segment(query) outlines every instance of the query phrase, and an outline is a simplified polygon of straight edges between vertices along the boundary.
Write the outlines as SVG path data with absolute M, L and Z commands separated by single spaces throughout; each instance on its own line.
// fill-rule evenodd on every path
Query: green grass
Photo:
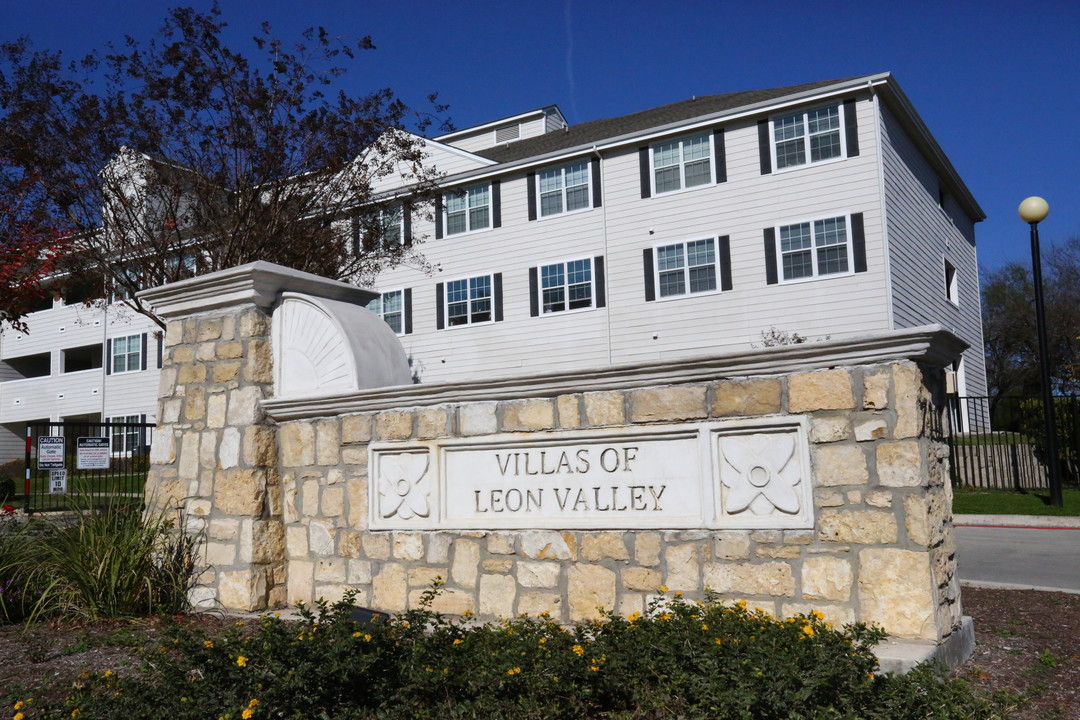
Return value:
M 1022 433 L 1011 431 L 989 433 L 969 434 L 958 434 L 953 437 L 952 442 L 958 446 L 1014 445 L 1031 444 L 1031 440 Z
M 1042 490 L 1023 493 L 1007 490 L 993 490 L 966 488 L 955 488 L 954 493 L 953 510 L 954 514 L 1006 514 L 1027 515 L 1080 516 L 1080 489 L 1063 489 L 1064 508 L 1058 508 L 1050 505 L 1049 491 Z

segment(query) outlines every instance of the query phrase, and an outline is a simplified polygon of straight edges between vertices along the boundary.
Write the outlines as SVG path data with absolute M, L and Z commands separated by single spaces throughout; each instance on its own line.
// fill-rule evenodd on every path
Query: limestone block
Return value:
M 210 519 L 207 528 L 207 537 L 213 540 L 234 541 L 238 538 L 240 524 L 238 519 L 234 518 L 219 518 Z
M 748 559 L 750 552 L 750 533 L 746 531 L 722 531 L 714 534 L 713 553 L 717 559 L 732 560 L 741 560 Z
M 272 366 L 272 355 L 270 342 L 264 339 L 252 339 L 247 342 L 247 354 L 244 369 L 244 377 L 249 382 L 263 384 L 268 384 L 273 381 Z
M 188 593 L 188 598 L 192 607 L 198 609 L 217 609 L 219 606 L 215 590 L 210 583 L 201 584 L 193 588 Z
M 366 473 L 368 454 L 368 449 L 364 446 L 355 446 L 351 447 L 342 447 L 342 462 L 349 467 L 355 472 L 361 471 Z
M 193 346 L 187 345 L 173 348 L 168 355 L 168 360 L 170 364 L 177 365 L 182 365 L 190 363 L 195 360 L 195 350 Z
M 488 553 L 497 554 L 514 554 L 514 549 L 515 535 L 510 533 L 502 532 L 491 533 L 488 537 L 487 547 Z
M 805 599 L 822 600 L 849 601 L 854 580 L 854 576 L 850 561 L 840 558 L 823 556 L 807 558 L 802 564 L 801 579 L 802 594 Z
M 469 436 L 497 433 L 498 427 L 496 412 L 497 402 L 481 402 L 479 403 L 470 403 L 460 406 L 458 413 L 459 429 L 461 436 Z
M 795 596 L 795 581 L 791 565 L 785 562 L 777 561 L 764 563 L 706 563 L 704 570 L 705 586 L 719 593 L 726 594 L 784 596 Z
M 899 363 L 892 366 L 895 406 L 897 417 L 894 429 L 894 437 L 900 439 L 919 436 L 922 430 L 923 407 L 921 401 L 924 390 L 922 370 L 914 363 Z
M 864 501 L 869 505 L 880 508 L 891 508 L 893 499 L 892 493 L 885 491 L 872 491 L 865 494 Z
M 785 530 L 783 533 L 783 542 L 787 544 L 802 545 L 807 545 L 813 542 L 816 536 L 813 530 Z
M 456 588 L 443 588 L 440 594 L 433 599 L 431 605 L 432 611 L 448 615 L 463 615 L 468 612 L 476 612 L 476 606 L 473 594 Z M 409 607 L 419 607 L 424 590 L 416 589 L 409 594 Z
M 480 545 L 476 541 L 465 539 L 454 540 L 453 547 L 454 560 L 451 569 L 451 577 L 455 583 L 463 587 L 470 588 L 475 586 L 480 558 Z
M 406 609 L 407 597 L 407 590 L 406 571 L 403 565 L 396 563 L 389 563 L 384 565 L 379 573 L 372 579 L 373 603 L 375 609 L 393 612 L 400 612 Z
M 616 600 L 616 574 L 612 571 L 599 565 L 575 564 L 567 568 L 567 595 L 570 619 L 578 620 L 600 617 L 600 609 L 614 609 Z
M 208 565 L 215 567 L 229 566 L 234 564 L 236 560 L 237 550 L 237 545 L 232 542 L 225 543 L 221 542 L 206 542 L 204 549 L 204 562 Z
M 862 492 L 858 490 L 848 490 L 845 494 L 847 504 L 852 505 L 856 505 L 862 503 Z
M 620 594 L 617 611 L 622 617 L 629 617 L 636 613 L 645 613 L 647 606 L 646 599 L 646 595 L 642 593 L 632 593 L 624 592 Z
M 201 364 L 187 364 L 179 367 L 177 377 L 177 383 L 181 385 L 187 385 L 195 383 L 202 383 L 206 381 L 207 373 L 206 365 Z
M 407 574 L 407 580 L 409 587 L 429 588 L 437 581 L 445 580 L 446 571 L 442 568 L 426 566 L 408 568 Z
M 890 380 L 890 374 L 887 369 L 883 368 L 875 371 L 869 371 L 864 375 L 863 388 L 863 408 L 869 410 L 882 410 L 888 408 L 888 395 Z
M 206 407 L 205 388 L 194 386 L 187 387 L 184 399 L 183 412 L 185 420 L 192 422 L 202 421 L 205 417 Z
M 347 576 L 347 562 L 344 558 L 325 557 L 319 558 L 315 561 L 314 576 L 316 583 L 344 583 Z
M 792 375 L 788 379 L 788 403 L 790 412 L 795 413 L 823 410 L 840 410 L 853 409 L 855 405 L 852 391 L 850 370 L 845 369 L 832 369 Z
M 290 560 L 287 578 L 287 593 L 289 602 L 293 603 L 302 602 L 309 603 L 314 600 L 314 562 L 301 560 Z
M 560 612 L 560 606 L 561 600 L 559 594 L 533 591 L 519 593 L 517 604 L 517 615 L 539 615 L 546 612 L 558 616 Z
M 659 535 L 655 533 L 642 532 L 634 534 L 634 558 L 637 563 L 644 566 L 654 566 L 659 564 L 659 560 L 661 547 L 661 540 Z
M 492 616 L 506 618 L 513 616 L 517 588 L 513 577 L 509 575 L 495 574 L 485 574 L 480 577 L 479 602 L 479 614 L 486 616 Z
M 579 396 L 575 395 L 561 395 L 556 398 L 556 405 L 558 416 L 558 426 L 561 428 L 575 428 L 581 426 L 581 416 L 579 402 Z
M 342 443 L 346 444 L 353 443 L 365 443 L 370 441 L 372 437 L 372 419 L 370 415 L 352 415 L 342 418 Z
M 686 543 L 679 545 L 670 545 L 666 548 L 665 557 L 667 570 L 664 583 L 671 591 L 695 592 L 701 588 L 701 571 L 699 563 L 699 543 Z
M 854 610 L 850 606 L 827 603 L 807 603 L 785 602 L 782 606 L 782 617 L 787 618 L 800 614 L 808 615 L 815 611 L 819 612 L 824 616 L 823 620 L 838 628 L 856 622 Z
M 201 342 L 218 339 L 221 337 L 222 323 L 221 318 L 199 318 L 197 326 L 197 330 L 196 341 Z
M 521 533 L 521 555 L 526 558 L 537 559 L 559 559 L 564 560 L 573 559 L 573 554 L 563 535 L 554 531 L 533 530 Z M 489 552 L 491 550 L 489 541 Z
M 217 431 L 210 430 L 200 433 L 200 441 L 199 462 L 201 468 L 215 468 L 218 462 L 216 454 L 217 436 Z
M 895 516 L 889 512 L 875 510 L 863 511 L 824 510 L 819 519 L 819 538 L 825 541 L 862 544 L 887 544 L 896 542 L 898 530 Z
M 344 506 L 345 488 L 339 486 L 337 487 L 326 487 L 322 489 L 321 500 L 321 508 L 323 516 L 334 518 L 344 515 Z
M 631 421 L 638 422 L 672 421 L 702 418 L 707 416 L 705 397 L 707 389 L 703 386 L 673 386 L 658 388 L 648 388 L 630 391 Z
M 856 422 L 855 427 L 855 439 L 859 442 L 863 442 L 884 439 L 887 435 L 888 430 L 886 421 L 880 417 L 874 417 L 868 419 Z
M 175 423 L 179 421 L 184 402 L 182 398 L 175 398 L 161 403 L 162 413 L 161 422 L 168 424 Z
M 370 561 L 354 559 L 347 560 L 347 582 L 351 585 L 366 585 L 370 583 L 372 578 L 371 568 L 372 564 Z
M 154 464 L 165 465 L 173 463 L 176 458 L 176 446 L 174 433 L 168 428 L 162 428 L 153 434 L 150 453 L 150 461 Z
M 390 536 L 386 534 L 364 533 L 361 537 L 361 541 L 365 557 L 375 560 L 387 560 L 390 556 L 390 547 L 391 545 Z
M 801 556 L 801 548 L 793 545 L 780 545 L 776 546 L 760 546 L 755 549 L 755 556 L 763 558 L 794 559 Z
M 836 490 L 815 489 L 814 494 L 816 507 L 836 507 L 844 505 L 844 500 L 842 494 Z
M 393 533 L 393 555 L 395 559 L 407 561 L 416 561 L 422 559 L 424 555 L 424 549 L 423 536 L 416 533 Z
M 283 467 L 294 467 L 309 466 L 315 463 L 315 432 L 311 423 L 302 421 L 284 423 L 280 426 L 278 432 L 280 447 L 280 460 Z
M 585 393 L 583 397 L 587 423 L 591 426 L 616 425 L 622 425 L 626 423 L 626 416 L 624 398 L 624 393 L 617 391 Z
M 580 558 L 587 561 L 594 562 L 609 558 L 616 560 L 630 560 L 623 532 L 586 533 L 582 539 L 580 551 Z
M 317 516 L 319 512 L 319 505 L 320 483 L 318 479 L 309 479 L 304 481 L 302 485 L 301 506 L 301 510 L 304 516 L 311 517 Z
M 329 465 L 337 465 L 339 461 L 340 439 L 340 431 L 338 422 L 334 420 L 317 421 L 315 426 L 316 444 L 316 464 L 324 466 Z
M 206 424 L 208 428 L 221 428 L 225 427 L 226 421 L 227 395 L 223 393 L 212 393 L 206 399 Z
M 560 572 L 560 564 L 553 562 L 519 562 L 516 574 L 518 583 L 523 587 L 536 588 L 554 588 L 558 584 Z
M 417 437 L 424 438 L 436 438 L 448 436 L 449 420 L 450 414 L 444 406 L 438 408 L 425 408 L 417 411 Z
M 877 472 L 879 485 L 890 487 L 915 487 L 925 484 L 921 449 L 918 441 L 911 440 L 899 442 L 880 444 L 876 448 Z
M 286 547 L 290 558 L 306 558 L 309 554 L 308 531 L 307 527 L 296 525 L 289 525 L 286 530 Z
M 245 464 L 255 467 L 264 467 L 277 465 L 276 434 L 274 428 L 263 426 L 252 426 L 244 429 L 242 443 L 242 457 Z
M 818 443 L 824 443 L 835 442 L 849 438 L 851 434 L 851 424 L 849 416 L 845 415 L 818 415 L 813 417 L 810 428 L 809 435 L 811 442 Z
M 449 533 L 436 533 L 429 535 L 426 559 L 428 563 L 443 564 L 449 562 L 449 552 L 453 538 Z
M 350 479 L 346 485 L 346 489 L 348 506 L 346 519 L 349 526 L 358 529 L 367 528 L 367 481 Z
M 259 403 L 262 397 L 261 387 L 255 386 L 246 386 L 228 391 L 229 395 L 227 415 L 227 423 L 234 426 L 245 426 L 255 424 L 261 420 L 262 414 Z
M 218 599 L 223 607 L 230 610 L 255 611 L 265 608 L 266 604 L 267 585 L 265 573 L 260 570 L 232 570 L 220 572 L 218 576 Z
M 377 438 L 381 440 L 399 440 L 411 438 L 413 434 L 413 417 L 411 412 L 393 411 L 379 413 L 376 417 L 375 430 Z
M 284 524 L 277 520 L 255 520 L 250 522 L 251 528 L 251 548 L 250 553 L 244 553 L 254 563 L 261 564 L 279 562 L 285 558 Z
M 660 587 L 663 583 L 662 574 L 657 570 L 648 568 L 636 567 L 624 568 L 621 572 L 621 576 L 623 587 L 630 590 L 649 592 L 658 592 Z
M 741 381 L 722 381 L 715 386 L 715 399 L 712 406 L 712 415 L 717 417 L 763 415 L 781 412 L 781 395 L 782 387 L 781 380 L 774 378 L 764 378 Z
M 513 560 L 502 558 L 486 558 L 481 563 L 481 568 L 484 573 L 508 573 L 512 571 L 514 564 Z
M 361 533 L 356 531 L 348 530 L 342 530 L 338 532 L 338 547 L 337 554 L 343 557 L 354 558 L 359 558 L 362 552 Z
M 171 347 L 183 342 L 183 324 L 182 320 L 169 320 L 166 324 L 166 328 L 164 342 L 164 347 Z
M 227 383 L 236 380 L 239 374 L 241 362 L 222 362 L 216 364 L 213 368 L 212 376 L 213 382 L 218 384 Z
M 858 595 L 861 621 L 879 624 L 889 633 L 898 637 L 939 640 L 939 632 L 935 622 L 935 605 L 928 554 L 923 552 L 886 548 L 860 550 L 859 562 Z
M 265 474 L 263 470 L 247 469 L 231 469 L 220 474 L 214 482 L 214 502 L 217 509 L 224 514 L 246 516 L 259 516 L 262 512 L 265 493 Z
M 511 401 L 501 404 L 503 418 L 502 423 L 502 429 L 506 431 L 530 431 L 550 429 L 555 427 L 554 412 L 554 404 L 548 399 L 534 399 L 533 400 Z
M 814 475 L 819 486 L 831 486 L 865 484 L 869 478 L 866 460 L 862 447 L 852 444 L 814 445 L 812 452 Z
M 782 541 L 783 537 L 783 532 L 779 530 L 756 530 L 750 532 L 750 538 L 753 542 L 760 543 L 777 543 Z
M 215 358 L 215 343 L 208 341 L 206 342 L 200 342 L 196 347 L 196 359 L 203 362 L 212 362 Z
M 262 311 L 258 310 L 251 310 L 240 315 L 238 328 L 240 337 L 245 338 L 257 336 L 265 336 L 268 332 L 268 319 Z
M 308 526 L 310 551 L 314 554 L 323 556 L 332 555 L 334 550 L 334 527 L 332 523 L 321 520 L 311 520 Z
M 235 467 L 240 463 L 240 449 L 241 435 L 239 430 L 235 428 L 227 428 L 222 431 L 220 444 L 218 448 L 217 459 L 217 466 L 223 469 L 227 469 Z M 212 441 L 210 446 L 213 447 Z

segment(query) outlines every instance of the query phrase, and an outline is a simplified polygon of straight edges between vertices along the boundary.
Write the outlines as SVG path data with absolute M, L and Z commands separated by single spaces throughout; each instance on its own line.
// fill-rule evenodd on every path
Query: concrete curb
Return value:
M 964 587 L 994 589 L 1017 590 L 1024 590 L 1044 592 L 1054 592 L 1072 594 L 1080 594 L 1080 590 L 1067 588 L 1030 585 L 1032 584 L 998 582 L 978 580 L 961 580 L 960 585 Z
M 1070 516 L 1041 516 L 1019 515 L 955 515 L 953 519 L 954 526 L 1034 528 L 1053 529 L 1080 529 L 1080 517 Z

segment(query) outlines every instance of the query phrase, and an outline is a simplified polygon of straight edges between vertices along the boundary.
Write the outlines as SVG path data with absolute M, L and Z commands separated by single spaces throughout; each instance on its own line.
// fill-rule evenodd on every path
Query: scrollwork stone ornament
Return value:
M 802 495 L 800 484 L 804 482 L 803 469 L 797 451 L 797 435 L 793 432 L 781 433 L 760 433 L 745 435 L 724 435 L 720 437 L 721 469 L 721 481 L 725 488 L 723 510 L 726 515 L 735 516 L 748 512 L 755 516 L 797 516 L 802 509 Z
M 405 452 L 393 454 L 380 454 L 378 465 L 379 518 L 396 518 L 402 520 L 410 520 L 414 518 L 428 518 L 431 513 L 429 469 L 429 454 L 425 452 Z

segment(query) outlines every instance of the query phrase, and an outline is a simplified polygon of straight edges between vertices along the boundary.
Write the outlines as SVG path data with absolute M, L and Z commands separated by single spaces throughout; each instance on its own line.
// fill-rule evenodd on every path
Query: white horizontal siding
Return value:
M 497 128 L 505 127 L 514 123 L 509 122 L 495 125 L 470 135 L 465 135 L 447 142 L 450 145 L 469 152 L 474 152 L 492 148 L 497 144 L 495 140 Z M 538 115 L 530 120 L 518 121 L 520 135 L 518 139 L 524 139 L 544 134 L 547 130 L 547 121 L 545 115 Z
M 892 297 L 894 324 L 897 329 L 937 322 L 950 329 L 971 346 L 963 355 L 968 395 L 986 395 L 986 381 L 981 324 L 979 279 L 973 224 L 954 201 L 947 198 L 944 207 L 938 205 L 938 178 L 894 116 L 882 105 L 880 111 L 883 174 L 892 279 Z M 943 263 L 946 259 L 957 269 L 959 305 L 954 304 L 946 298 Z
M 25 428 L 15 425 L 10 426 L 0 425 L 0 464 L 6 463 L 15 460 L 23 459 L 25 456 Z

